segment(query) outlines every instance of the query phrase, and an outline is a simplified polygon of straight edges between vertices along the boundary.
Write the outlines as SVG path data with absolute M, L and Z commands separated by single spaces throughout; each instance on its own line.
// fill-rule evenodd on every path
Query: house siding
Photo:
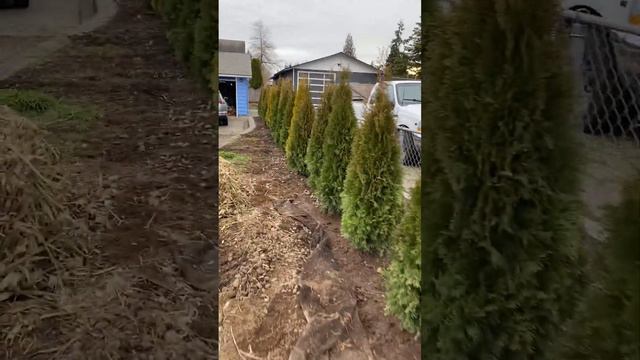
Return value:
M 249 116 L 249 110 L 248 106 L 249 100 L 249 78 L 236 78 L 236 93 L 237 91 L 236 97 L 237 107 L 236 111 L 238 116 Z

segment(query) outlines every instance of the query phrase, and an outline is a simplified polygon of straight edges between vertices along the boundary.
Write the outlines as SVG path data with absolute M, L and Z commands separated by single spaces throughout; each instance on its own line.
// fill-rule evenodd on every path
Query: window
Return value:
M 398 103 L 402 106 L 405 106 L 411 104 L 421 104 L 421 83 L 401 83 L 396 86 L 396 90 L 398 99 Z
M 321 72 L 299 71 L 297 74 L 297 87 L 299 87 L 302 80 L 306 80 L 308 84 L 311 95 L 312 102 L 315 106 L 319 105 L 322 95 L 328 84 L 335 83 L 336 74 L 328 72 Z

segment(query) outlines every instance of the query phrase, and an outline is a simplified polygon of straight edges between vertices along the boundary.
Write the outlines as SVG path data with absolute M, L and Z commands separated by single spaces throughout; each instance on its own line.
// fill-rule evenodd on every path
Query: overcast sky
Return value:
M 275 46 L 280 65 L 295 64 L 333 54 L 342 50 L 347 33 L 352 34 L 356 51 L 356 57 L 367 63 L 376 60 L 380 48 L 388 46 L 393 38 L 399 20 L 403 20 L 405 24 L 404 39 L 410 35 L 415 24 L 420 18 L 420 0 L 396 0 L 392 1 L 370 0 L 250 0 L 219 0 L 219 37 L 223 39 L 245 40 L 249 49 L 249 42 L 252 35 L 252 23 L 260 19 L 271 32 L 271 40 Z

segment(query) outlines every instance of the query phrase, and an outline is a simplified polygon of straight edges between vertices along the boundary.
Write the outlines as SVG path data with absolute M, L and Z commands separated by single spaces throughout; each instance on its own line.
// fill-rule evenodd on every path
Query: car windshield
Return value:
M 409 104 L 421 104 L 421 83 L 401 83 L 396 86 L 396 90 L 398 98 L 398 102 L 401 106 L 405 106 Z

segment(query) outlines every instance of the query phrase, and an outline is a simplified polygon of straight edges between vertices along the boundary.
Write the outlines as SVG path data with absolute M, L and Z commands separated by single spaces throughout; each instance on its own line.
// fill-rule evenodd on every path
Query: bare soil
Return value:
M 317 230 L 308 227 L 321 228 L 327 243 L 326 253 L 319 262 L 335 270 L 334 279 L 347 296 L 355 298 L 356 310 L 364 331 L 361 337 L 366 341 L 373 359 L 420 359 L 420 340 L 402 329 L 396 319 L 384 314 L 384 284 L 379 271 L 388 264 L 388 260 L 357 251 L 340 234 L 340 219 L 336 216 L 328 216 L 320 211 L 303 177 L 293 173 L 286 166 L 283 152 L 273 142 L 262 121 L 258 119 L 256 129 L 223 149 L 249 158 L 247 163 L 239 166 L 243 174 L 243 180 L 251 190 L 248 207 L 237 215 L 220 219 L 220 279 L 220 344 L 221 358 L 240 360 L 244 358 L 287 359 L 306 328 L 309 309 L 303 311 L 305 294 L 300 279 L 309 278 L 317 283 L 325 281 L 324 274 L 328 272 L 309 262 L 317 242 L 314 238 Z M 328 351 L 320 358 L 329 359 L 355 359 L 347 349 L 350 345 L 345 342 Z M 292 204 L 305 215 L 287 216 L 281 209 L 283 202 Z M 251 270 L 264 264 L 269 263 L 264 275 Z M 255 286 L 257 276 L 261 286 Z M 304 227 L 305 223 L 317 224 Z
M 150 10 L 146 0 L 130 0 L 119 4 L 121 9 L 109 24 L 93 32 L 73 37 L 72 43 L 38 66 L 24 70 L 0 83 L 0 88 L 34 89 L 72 103 L 95 107 L 103 116 L 87 129 L 72 123 L 48 129 L 50 141 L 62 150 L 63 170 L 77 191 L 84 191 L 94 201 L 99 193 L 101 205 L 109 211 L 101 227 L 92 230 L 93 249 L 88 257 L 77 260 L 83 271 L 74 271 L 75 280 L 54 296 L 15 299 L 0 302 L 0 327 L 4 328 L 0 358 L 15 359 L 217 359 L 217 223 L 216 180 L 217 125 L 209 109 L 209 97 L 206 91 L 189 78 L 184 66 L 176 61 L 165 37 L 166 29 L 157 15 Z

